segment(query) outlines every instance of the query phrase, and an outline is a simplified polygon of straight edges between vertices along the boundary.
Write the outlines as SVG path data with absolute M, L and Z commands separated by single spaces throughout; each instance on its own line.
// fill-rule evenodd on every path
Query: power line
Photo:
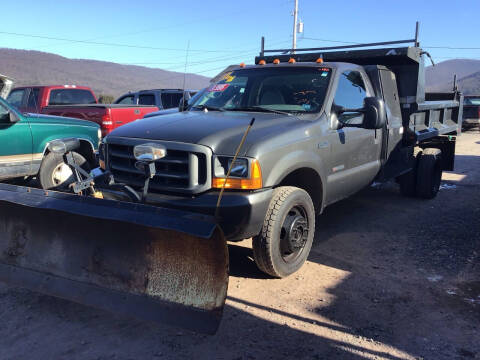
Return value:
M 170 51 L 174 51 L 185 52 L 185 49 L 175 48 L 165 48 L 146 46 L 128 44 L 108 43 L 91 41 L 70 39 L 30 34 L 0 31 L 0 34 L 25 37 L 45 39 L 51 40 L 64 41 L 76 43 L 80 43 L 96 45 L 109 46 L 119 47 L 134 48 L 154 50 Z M 240 50 L 215 50 L 199 49 L 194 50 L 190 50 L 191 52 L 214 53 L 228 53 L 237 52 Z
M 431 49 L 442 49 L 461 50 L 480 50 L 480 47 L 459 47 L 445 46 L 441 45 L 443 46 L 421 46 L 422 48 Z M 357 45 L 363 43 L 355 42 L 350 42 L 337 40 L 325 39 L 306 37 L 302 37 L 302 39 L 307 40 L 319 41 L 335 43 L 348 44 Z
M 441 46 L 422 46 L 423 48 L 434 49 L 443 49 L 460 50 L 480 50 L 480 47 L 459 47 Z

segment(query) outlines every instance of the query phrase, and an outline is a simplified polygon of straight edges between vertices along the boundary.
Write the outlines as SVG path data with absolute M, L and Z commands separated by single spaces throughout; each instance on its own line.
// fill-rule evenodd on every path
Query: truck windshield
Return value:
M 272 111 L 294 113 L 316 113 L 321 110 L 325 97 L 331 74 L 331 69 L 326 67 L 280 67 L 274 67 L 241 69 L 232 71 L 225 74 L 220 81 L 208 87 L 205 91 L 192 105 L 191 109 L 214 109 L 230 111 Z

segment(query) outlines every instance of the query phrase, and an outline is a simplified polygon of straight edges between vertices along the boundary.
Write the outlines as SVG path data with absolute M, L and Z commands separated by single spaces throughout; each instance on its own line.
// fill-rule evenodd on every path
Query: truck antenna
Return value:
M 253 117 L 250 122 L 236 150 L 235 154 L 231 163 L 229 167 L 225 178 L 217 201 L 215 213 L 215 218 L 218 219 L 218 213 L 222 197 L 228 180 L 232 169 L 234 165 L 242 147 L 243 146 L 247 136 L 255 121 L 255 118 Z
M 187 45 L 186 54 L 185 63 L 183 80 L 182 93 L 182 112 L 185 107 L 185 94 L 186 80 L 186 76 L 188 60 L 189 50 L 190 45 L 190 41 L 189 39 Z
M 419 21 L 416 21 L 415 38 L 415 45 L 416 47 L 420 47 L 420 43 L 418 39 L 419 39 Z

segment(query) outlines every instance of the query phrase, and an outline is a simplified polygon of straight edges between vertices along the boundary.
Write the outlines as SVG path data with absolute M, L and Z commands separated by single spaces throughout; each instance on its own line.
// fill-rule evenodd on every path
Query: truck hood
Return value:
M 4 75 L 1 75 L 0 73 L 0 97 L 4 99 L 6 99 L 9 93 L 12 88 L 14 83 L 13 79 L 10 78 Z
M 24 114 L 29 118 L 32 123 L 36 123 L 37 122 L 54 124 L 65 125 L 87 126 L 90 127 L 99 127 L 99 125 L 95 123 L 90 121 L 73 118 L 41 114 L 33 113 Z
M 289 128 L 298 126 L 299 122 L 305 122 L 293 116 L 266 113 L 234 112 L 222 112 L 212 111 L 208 112 L 198 111 L 191 111 L 142 119 L 115 129 L 107 137 L 106 142 L 111 137 L 142 138 L 140 139 L 171 141 L 204 145 L 210 147 L 215 154 L 234 154 L 237 147 L 252 118 L 255 117 L 256 121 L 249 134 L 240 155 L 247 155 L 250 146 L 260 142 L 262 138 L 275 136 L 277 134 L 285 133 Z

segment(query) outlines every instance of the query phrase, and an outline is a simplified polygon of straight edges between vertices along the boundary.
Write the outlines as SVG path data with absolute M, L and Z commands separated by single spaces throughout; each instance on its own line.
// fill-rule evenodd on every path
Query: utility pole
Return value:
M 293 36 L 292 53 L 295 53 L 295 51 L 297 44 L 297 26 L 298 8 L 298 0 L 294 0 L 295 2 L 294 10 L 293 15 L 294 19 L 293 28 Z

